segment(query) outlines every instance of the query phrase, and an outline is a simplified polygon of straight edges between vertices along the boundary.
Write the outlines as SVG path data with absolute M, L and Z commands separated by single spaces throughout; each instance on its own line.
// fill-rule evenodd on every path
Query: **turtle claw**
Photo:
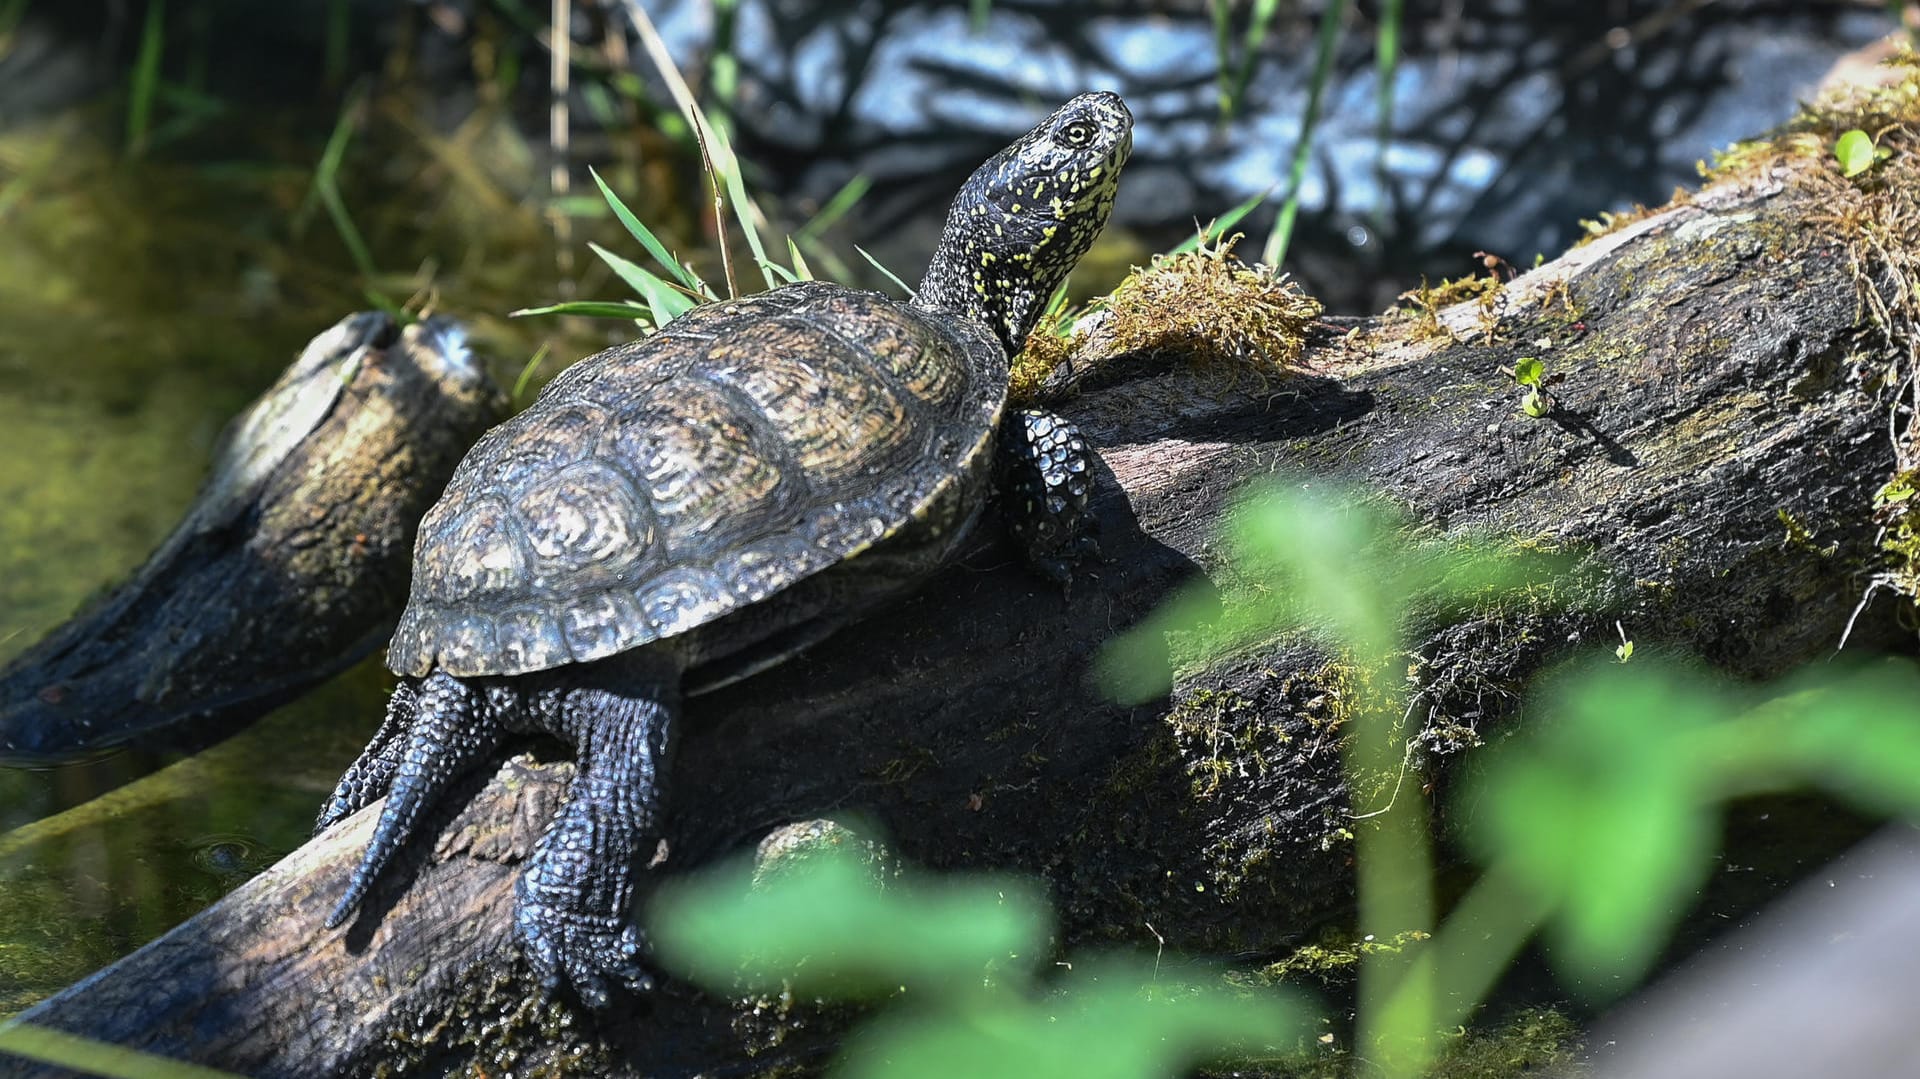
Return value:
M 515 936 L 545 994 L 551 997 L 566 987 L 589 1009 L 599 1010 L 609 1006 L 614 988 L 639 993 L 650 991 L 655 984 L 640 960 L 646 948 L 639 930 L 621 918 L 588 916 L 525 900 L 515 912 Z

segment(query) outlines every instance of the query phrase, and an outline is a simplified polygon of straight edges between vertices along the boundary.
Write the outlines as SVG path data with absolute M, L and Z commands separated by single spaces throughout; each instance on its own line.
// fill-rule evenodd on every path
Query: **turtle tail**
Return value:
M 390 860 L 410 838 L 423 813 L 446 788 L 496 751 L 508 733 L 496 710 L 485 706 L 475 688 L 444 672 L 436 672 L 419 683 L 413 703 L 413 720 L 405 735 L 405 743 L 374 833 L 341 899 L 326 921 L 328 929 L 342 925 L 359 905 Z

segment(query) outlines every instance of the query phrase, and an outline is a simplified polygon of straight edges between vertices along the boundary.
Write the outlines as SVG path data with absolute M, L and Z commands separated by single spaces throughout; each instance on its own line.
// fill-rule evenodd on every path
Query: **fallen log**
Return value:
M 1297 632 L 1181 671 L 1169 697 L 1137 707 L 1116 706 L 1087 675 L 1098 648 L 1198 573 L 1232 583 L 1212 547 L 1223 508 L 1244 485 L 1277 473 L 1355 483 L 1396 500 L 1432 530 L 1477 529 L 1586 552 L 1605 572 L 1556 606 L 1475 613 L 1422 628 L 1407 729 L 1415 765 L 1433 778 L 1506 718 L 1527 678 L 1547 662 L 1614 638 L 1616 620 L 1645 648 L 1684 650 L 1738 675 L 1768 675 L 1833 651 L 1883 556 L 1872 501 L 1897 464 L 1887 429 L 1909 357 L 1870 289 L 1884 272 L 1834 218 L 1835 165 L 1815 154 L 1763 161 L 1479 297 L 1450 307 L 1320 325 L 1309 338 L 1305 370 L 1261 390 L 1141 355 L 1082 365 L 1060 404 L 1100 449 L 1108 471 L 1095 502 L 1107 559 L 1063 599 L 991 542 L 899 604 L 774 671 L 689 703 L 661 875 L 700 865 L 790 821 L 855 811 L 885 827 L 902 856 L 935 869 L 1012 868 L 1046 880 L 1060 913 L 1062 946 L 1135 945 L 1218 955 L 1273 956 L 1351 899 L 1351 815 L 1337 744 L 1351 690 L 1338 658 Z M 508 880 L 571 770 L 516 759 L 403 856 L 357 920 L 338 932 L 320 927 L 371 827 L 364 812 L 167 936 L 30 1011 L 25 1020 L 259 1076 L 570 1064 L 592 1074 L 743 1074 L 809 1064 L 830 1049 L 838 1027 L 810 1010 L 737 1006 L 674 983 L 595 1017 L 537 1000 L 507 947 Z M 1508 368 L 1532 355 L 1558 377 L 1546 417 L 1523 416 Z M 1869 607 L 1852 628 L 1855 647 L 1910 646 L 1887 601 Z

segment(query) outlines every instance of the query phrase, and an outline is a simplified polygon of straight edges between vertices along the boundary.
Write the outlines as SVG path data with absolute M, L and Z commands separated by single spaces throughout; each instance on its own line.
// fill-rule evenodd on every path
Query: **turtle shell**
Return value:
M 396 673 L 423 676 L 436 666 L 456 676 L 511 675 L 595 660 L 694 629 L 861 552 L 981 479 L 1005 398 L 1008 365 L 1003 348 L 985 327 L 840 286 L 807 282 L 749 298 L 697 307 L 650 337 L 587 357 L 555 379 L 528 410 L 493 429 L 473 447 L 418 530 L 409 603 L 389 649 L 388 664 Z

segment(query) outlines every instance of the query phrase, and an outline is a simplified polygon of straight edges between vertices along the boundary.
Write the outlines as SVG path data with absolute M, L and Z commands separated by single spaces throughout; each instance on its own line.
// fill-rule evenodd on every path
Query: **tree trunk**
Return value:
M 703 864 L 788 821 L 854 812 L 881 824 L 904 857 L 936 869 L 1009 868 L 1045 878 L 1059 909 L 1064 946 L 1126 945 L 1271 957 L 1350 900 L 1350 817 L 1335 731 L 1348 688 L 1337 660 L 1297 633 L 1181 673 L 1171 697 L 1133 708 L 1114 705 L 1087 676 L 1096 650 L 1189 579 L 1221 570 L 1211 550 L 1223 508 L 1245 484 L 1277 472 L 1354 483 L 1395 499 L 1435 530 L 1484 529 L 1589 551 L 1607 573 L 1558 611 L 1498 611 L 1429 627 L 1413 669 L 1415 765 L 1434 776 L 1506 717 L 1528 675 L 1578 648 L 1614 644 L 1616 619 L 1641 650 L 1670 646 L 1742 675 L 1769 674 L 1833 651 L 1877 561 L 1871 499 L 1892 469 L 1886 339 L 1866 322 L 1844 236 L 1807 225 L 1818 199 L 1790 175 L 1762 170 L 1757 180 L 1719 185 L 1512 281 L 1489 303 L 1317 328 L 1303 373 L 1258 389 L 1138 356 L 1093 366 L 1061 408 L 1084 427 L 1109 469 L 1095 503 L 1107 559 L 1066 597 L 1035 582 L 996 541 L 894 607 L 769 673 L 690 703 L 671 801 L 670 873 Z M 674 984 L 594 1018 L 535 1003 L 508 946 L 509 879 L 571 770 L 516 761 L 502 770 L 431 843 L 418 843 L 355 924 L 333 933 L 320 926 L 370 828 L 367 814 L 312 844 L 173 933 L 28 1013 L 28 1020 L 261 1076 L 370 1071 L 380 1061 L 423 1068 L 573 1062 L 589 1073 L 740 1074 L 815 1060 L 832 1043 L 834 1025 L 808 1010 L 756 1013 Z M 1543 359 L 1556 407 L 1540 420 L 1517 414 L 1520 394 L 1503 370 L 1525 355 Z M 1857 645 L 1893 641 L 1892 602 L 1879 602 L 1853 630 Z

